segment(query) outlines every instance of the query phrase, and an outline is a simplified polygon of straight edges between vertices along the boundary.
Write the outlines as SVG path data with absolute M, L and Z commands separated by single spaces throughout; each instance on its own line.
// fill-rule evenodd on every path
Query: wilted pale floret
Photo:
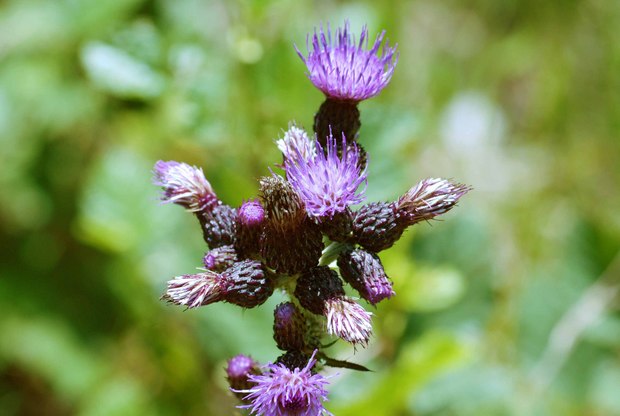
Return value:
M 355 344 L 367 345 L 372 332 L 371 317 L 371 313 L 366 311 L 358 304 L 354 301 L 346 297 L 340 297 L 327 300 L 325 304 L 328 333 L 335 335 L 350 343 Z
M 399 199 L 396 207 L 400 215 L 405 217 L 406 221 L 409 225 L 425 220 L 431 219 L 448 211 L 455 206 L 459 199 L 468 192 L 471 188 L 465 185 L 457 183 L 453 183 L 445 179 L 435 178 L 429 178 L 421 181 Z
M 306 132 L 302 129 L 293 124 L 285 134 L 283 138 L 276 141 L 276 145 L 286 158 L 296 157 L 298 153 L 300 157 L 306 160 L 311 159 L 316 155 L 316 149 L 314 143 L 308 136 Z
M 256 384 L 252 388 L 241 391 L 246 394 L 245 400 L 252 403 L 238 407 L 250 409 L 250 415 L 273 416 L 313 416 L 332 415 L 323 406 L 323 402 L 327 400 L 327 392 L 326 387 L 328 383 L 327 378 L 319 374 L 312 374 L 311 370 L 316 362 L 315 351 L 305 367 L 292 370 L 281 364 L 270 364 L 262 375 L 249 375 L 248 380 Z
M 312 83 L 328 97 L 333 99 L 340 100 L 360 101 L 375 96 L 389 83 L 395 68 L 397 61 L 396 47 L 391 48 L 386 40 L 380 55 L 378 52 L 384 39 L 385 31 L 381 32 L 377 37 L 372 47 L 368 50 L 368 29 L 364 26 L 358 43 L 350 32 L 349 23 L 345 22 L 344 28 L 337 28 L 334 40 L 329 25 L 326 34 L 321 27 L 317 34 L 316 28 L 310 45 L 310 35 L 307 42 L 308 56 L 306 57 L 296 48 L 298 54 L 307 67 L 307 74 Z
M 359 164 L 360 156 L 359 148 L 354 144 L 347 146 L 346 141 L 343 135 L 340 158 L 338 154 L 338 142 L 330 135 L 327 139 L 325 152 L 318 142 L 315 142 L 317 152 L 315 158 L 305 160 L 298 151 L 295 157 L 287 159 L 285 166 L 288 180 L 303 200 L 306 210 L 311 216 L 318 217 L 332 216 L 337 213 L 345 211 L 349 205 L 360 203 L 364 200 L 365 187 L 358 191 L 359 186 L 367 181 L 366 168 L 362 171 Z
M 163 300 L 189 308 L 193 308 L 205 305 L 222 300 L 226 291 L 226 286 L 221 276 L 217 273 L 207 270 L 205 272 L 193 275 L 183 275 L 167 282 L 167 287 L 166 291 L 162 297 Z
M 154 184 L 162 187 L 163 191 L 162 200 L 165 202 L 178 204 L 193 212 L 209 210 L 216 206 L 218 202 L 217 198 L 210 184 L 205 177 L 201 168 L 174 161 L 165 162 L 160 160 L 155 164 L 153 172 L 154 176 L 153 180 Z

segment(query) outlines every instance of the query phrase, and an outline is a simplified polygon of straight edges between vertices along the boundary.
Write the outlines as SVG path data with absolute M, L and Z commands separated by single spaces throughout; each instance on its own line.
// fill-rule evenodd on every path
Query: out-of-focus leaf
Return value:
M 469 359 L 471 352 L 467 345 L 452 334 L 436 331 L 430 331 L 414 342 L 403 346 L 401 352 L 392 369 L 389 373 L 355 373 L 354 377 L 359 378 L 364 377 L 367 382 L 367 387 L 361 395 L 354 397 L 348 397 L 349 406 L 336 405 L 330 408 L 333 413 L 341 416 L 354 415 L 358 416 L 373 415 L 393 415 L 402 414 L 406 411 L 410 397 L 429 381 L 451 369 L 460 366 Z
M 83 47 L 81 54 L 82 63 L 90 79 L 96 86 L 104 91 L 121 98 L 128 98 L 148 100 L 157 97 L 163 92 L 166 82 L 164 77 L 146 64 L 133 57 L 124 51 L 115 47 L 98 42 L 90 42 Z

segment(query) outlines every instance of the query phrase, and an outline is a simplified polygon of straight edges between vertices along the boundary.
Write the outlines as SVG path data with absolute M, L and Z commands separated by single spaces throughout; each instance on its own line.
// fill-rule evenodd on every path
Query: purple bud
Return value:
M 278 304 L 274 311 L 274 323 L 273 327 L 274 335 L 274 339 L 278 347 L 282 350 L 303 350 L 305 346 L 304 338 L 306 329 L 305 324 L 304 317 L 294 304 L 290 302 Z
M 240 223 L 247 227 L 252 227 L 259 226 L 264 219 L 264 210 L 260 202 L 256 200 L 251 200 L 244 202 L 238 210 L 237 213 Z
M 206 253 L 203 259 L 203 263 L 206 269 L 215 271 L 220 272 L 226 269 L 234 264 L 238 260 L 236 251 L 234 247 L 230 245 L 215 248 Z
M 260 374 L 260 371 L 258 363 L 254 361 L 251 357 L 240 354 L 228 360 L 226 369 L 227 377 L 230 386 L 233 391 L 249 389 L 256 385 L 248 380 L 248 375 L 256 375 Z M 239 399 L 243 398 L 245 394 L 235 393 Z
M 237 210 L 237 236 L 235 246 L 241 257 L 252 257 L 260 251 L 260 239 L 263 228 L 265 217 L 265 213 L 261 203 L 257 200 L 251 200 L 243 203 Z
M 391 247 L 401 236 L 406 228 L 406 225 L 399 222 L 396 207 L 394 203 L 380 202 L 374 202 L 363 206 L 354 214 L 352 225 L 353 236 L 354 241 L 370 251 L 377 252 Z
M 384 299 L 389 298 L 395 294 L 378 256 L 361 249 L 341 252 L 337 262 L 342 278 L 359 292 L 360 296 L 374 305 Z
M 235 209 L 227 205 L 222 204 L 215 207 L 210 211 L 197 213 L 197 216 L 202 228 L 204 240 L 211 249 L 227 245 L 234 245 L 236 238 L 236 223 L 237 215 Z
M 227 281 L 228 285 L 225 296 L 225 301 L 246 308 L 251 308 L 262 304 L 270 297 L 274 289 L 273 280 L 266 276 L 261 263 L 253 260 L 243 260 L 235 264 L 222 273 L 222 277 Z

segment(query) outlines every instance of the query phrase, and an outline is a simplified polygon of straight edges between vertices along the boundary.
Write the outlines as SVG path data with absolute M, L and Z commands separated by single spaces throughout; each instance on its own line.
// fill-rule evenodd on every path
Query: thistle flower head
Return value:
M 310 34 L 307 41 L 308 56 L 306 57 L 295 47 L 298 54 L 307 67 L 307 74 L 312 83 L 328 97 L 337 100 L 348 100 L 357 102 L 375 96 L 389 83 L 395 68 L 398 58 L 395 47 L 391 48 L 386 40 L 382 48 L 382 53 L 378 53 L 385 35 L 385 31 L 381 32 L 376 38 L 371 48 L 368 50 L 368 29 L 364 26 L 358 43 L 350 31 L 348 20 L 342 28 L 338 28 L 333 39 L 331 31 L 328 24 L 327 33 L 322 29 L 315 30 L 310 43 Z
M 153 171 L 153 183 L 163 188 L 162 200 L 167 203 L 175 203 L 180 205 L 191 211 L 196 212 L 210 210 L 219 204 L 219 202 L 210 184 L 205 177 L 202 169 L 187 164 L 174 161 L 165 162 L 160 160 L 155 165 Z
M 283 138 L 276 141 L 276 145 L 283 154 L 286 159 L 297 156 L 298 152 L 303 159 L 312 159 L 316 153 L 316 149 L 313 141 L 308 136 L 305 130 L 292 124 L 285 133 Z
M 288 180 L 303 200 L 308 214 L 315 217 L 331 217 L 335 214 L 345 211 L 349 205 L 360 203 L 364 200 L 365 187 L 358 191 L 359 186 L 367 181 L 366 168 L 360 170 L 360 150 L 354 143 L 348 146 L 343 135 L 340 147 L 336 140 L 331 135 L 327 138 L 326 149 L 323 149 L 319 142 L 315 142 L 317 152 L 314 158 L 306 160 L 298 150 L 294 157 L 287 159 L 285 166 Z M 339 146 L 341 150 L 341 156 L 339 156 Z
M 448 211 L 454 207 L 460 198 L 468 192 L 471 188 L 465 185 L 457 183 L 453 183 L 445 179 L 433 178 L 429 178 L 421 181 L 413 187 L 398 200 L 396 207 L 399 215 L 404 218 L 408 225 L 410 225 L 425 220 L 429 220 Z
M 312 374 L 311 370 L 316 363 L 315 352 L 310 359 L 305 367 L 292 370 L 281 364 L 274 364 L 268 365 L 265 372 L 260 375 L 250 374 L 247 379 L 254 384 L 252 388 L 241 391 L 248 394 L 243 398 L 251 403 L 238 407 L 250 409 L 250 415 L 275 416 L 311 416 L 332 415 L 323 406 L 323 402 L 327 400 L 327 392 L 326 387 L 328 383 L 327 378 L 319 374 Z

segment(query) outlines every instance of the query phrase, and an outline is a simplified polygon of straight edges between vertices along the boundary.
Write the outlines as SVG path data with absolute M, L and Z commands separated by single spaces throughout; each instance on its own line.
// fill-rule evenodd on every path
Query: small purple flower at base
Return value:
M 175 203 L 184 207 L 192 212 L 209 211 L 219 204 L 219 202 L 210 184 L 204 176 L 202 169 L 187 164 L 174 161 L 165 162 L 160 160 L 155 164 L 153 172 L 154 176 L 153 183 L 163 188 L 162 200 L 167 203 Z
M 319 32 L 315 30 L 310 47 L 310 35 L 307 42 L 308 55 L 306 58 L 295 45 L 296 51 L 308 69 L 308 76 L 312 83 L 328 97 L 337 100 L 358 102 L 375 96 L 389 83 L 395 68 L 398 58 L 396 47 L 391 48 L 386 40 L 380 55 L 378 53 L 386 31 L 381 32 L 377 37 L 372 47 L 368 50 L 368 29 L 364 26 L 358 43 L 350 32 L 349 23 L 345 22 L 344 28 L 338 28 L 335 33 L 335 39 L 332 41 L 332 34 L 328 24 L 327 33 L 321 28 Z
M 326 153 L 320 144 L 316 141 L 317 152 L 315 157 L 306 161 L 298 150 L 295 157 L 287 159 L 285 166 L 288 180 L 304 202 L 307 213 L 314 217 L 331 217 L 337 213 L 344 212 L 349 205 L 361 203 L 364 199 L 365 188 L 358 191 L 359 186 L 367 181 L 366 169 L 361 170 L 359 165 L 360 155 L 359 149 L 355 144 L 347 146 L 345 137 L 342 138 L 342 155 L 338 157 L 338 143 L 331 135 L 327 138 Z
M 231 389 L 239 399 L 243 400 L 244 394 L 237 391 L 249 389 L 255 385 L 250 380 L 249 382 L 248 376 L 252 374 L 256 375 L 261 373 L 260 371 L 259 364 L 250 357 L 245 355 L 240 354 L 228 360 L 226 370 L 227 378 Z
M 399 199 L 396 206 L 398 213 L 405 221 L 408 226 L 424 220 L 429 220 L 450 210 L 455 206 L 460 198 L 468 192 L 471 188 L 465 185 L 457 183 L 453 183 L 445 179 L 435 178 L 429 178 L 421 181 L 401 197 Z
M 175 279 L 168 281 L 168 286 L 162 298 L 162 299 L 172 303 L 190 308 L 194 308 L 223 300 L 227 289 L 224 279 L 217 273 L 207 270 L 205 272 L 193 275 L 185 275 L 177 277 Z
M 364 310 L 361 306 L 351 299 L 343 297 L 326 300 L 325 304 L 327 323 L 327 329 L 329 334 L 335 335 L 352 344 L 359 344 L 365 347 L 368 343 L 372 332 L 371 317 L 371 313 Z
M 327 392 L 326 387 L 328 383 L 327 378 L 319 374 L 312 374 L 311 370 L 316 362 L 316 350 L 305 367 L 292 370 L 281 364 L 274 364 L 268 365 L 265 372 L 260 375 L 249 375 L 247 380 L 256 384 L 251 388 L 240 391 L 248 394 L 243 398 L 251 404 L 238 406 L 240 408 L 250 409 L 250 415 L 273 416 L 310 416 L 333 415 L 323 407 L 323 402 L 327 400 Z

